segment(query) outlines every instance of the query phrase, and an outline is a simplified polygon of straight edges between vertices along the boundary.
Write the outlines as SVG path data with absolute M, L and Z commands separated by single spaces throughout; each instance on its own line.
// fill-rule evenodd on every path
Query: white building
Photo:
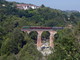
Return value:
M 29 8 L 36 9 L 40 7 L 35 5 L 29 4 L 16 4 L 17 8 L 26 10 L 31 9 Z
M 1 5 L 4 7 L 7 5 L 3 4 Z

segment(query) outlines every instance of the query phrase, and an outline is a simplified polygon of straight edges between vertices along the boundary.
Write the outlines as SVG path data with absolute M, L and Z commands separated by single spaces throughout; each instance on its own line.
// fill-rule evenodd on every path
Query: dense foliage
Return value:
M 31 33 L 31 35 L 26 34 L 21 31 L 20 29 L 21 27 L 26 25 L 27 26 L 47 26 L 51 27 L 55 26 L 72 27 L 72 28 L 68 29 L 70 28 L 63 29 L 65 30 L 58 31 L 57 35 L 55 37 L 55 46 L 54 53 L 49 56 L 47 56 L 47 59 L 50 60 L 79 60 L 80 58 L 80 29 L 80 22 L 79 24 L 80 18 L 80 13 L 76 11 L 77 12 L 71 12 L 70 14 L 67 12 L 55 9 L 52 9 L 47 7 L 46 8 L 43 4 L 42 7 L 34 10 L 33 9 L 27 10 L 21 10 L 17 9 L 15 5 L 17 3 L 15 2 L 8 2 L 4 0 L 0 0 L 0 60 L 42 60 L 42 56 L 43 57 L 41 53 L 37 51 L 36 46 L 35 47 L 34 43 L 36 39 L 36 37 L 33 37 L 37 35 L 36 32 Z M 42 36 L 43 37 L 48 38 L 49 34 L 50 33 L 44 32 Z
M 55 46 L 54 53 L 49 56 L 48 59 L 49 60 L 79 60 L 80 58 L 80 32 L 79 28 L 80 30 L 80 25 L 78 25 L 78 26 L 72 29 L 65 29 L 61 31 L 59 31 L 57 35 L 54 37 L 56 37 L 55 40 Z M 79 22 L 79 24 L 80 24 L 80 23 Z

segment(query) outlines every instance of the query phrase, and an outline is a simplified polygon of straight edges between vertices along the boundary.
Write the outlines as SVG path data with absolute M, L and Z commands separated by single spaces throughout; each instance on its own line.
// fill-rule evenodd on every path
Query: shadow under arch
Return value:
M 38 34 L 37 31 L 32 31 L 29 33 L 29 37 L 33 40 L 36 45 L 37 42 L 37 38 Z
M 54 36 L 54 37 L 55 40 L 53 41 L 57 41 L 58 37 L 59 39 L 59 34 L 57 32 Z
M 42 36 L 41 34 L 42 43 L 44 41 L 49 42 L 50 32 L 48 31 L 43 31 Z

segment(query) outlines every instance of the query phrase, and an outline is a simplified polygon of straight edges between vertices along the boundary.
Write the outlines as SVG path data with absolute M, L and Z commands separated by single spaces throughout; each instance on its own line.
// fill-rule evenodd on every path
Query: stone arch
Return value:
M 41 36 L 43 43 L 45 41 L 49 41 L 50 33 L 49 31 L 43 31 L 42 35 Z
M 47 31 L 47 30 L 35 30 L 31 31 L 23 31 L 26 32 L 29 34 L 32 32 L 36 32 L 33 34 L 30 35 L 34 35 L 34 39 L 33 37 L 34 40 L 36 38 L 35 42 L 37 43 L 37 48 L 42 46 L 42 38 L 41 40 L 42 34 L 46 31 L 50 34 L 49 35 L 48 39 L 49 37 L 49 43 L 51 48 L 52 47 L 53 49 L 54 45 L 53 43 L 54 41 L 54 35 L 58 32 L 51 30 Z M 35 38 L 35 33 L 36 33 L 36 37 Z M 36 42 L 36 40 L 37 40 L 37 41 Z
M 34 43 L 36 44 L 37 43 L 37 39 L 38 33 L 37 31 L 31 31 L 27 34 L 29 35 L 32 40 L 33 38 Z

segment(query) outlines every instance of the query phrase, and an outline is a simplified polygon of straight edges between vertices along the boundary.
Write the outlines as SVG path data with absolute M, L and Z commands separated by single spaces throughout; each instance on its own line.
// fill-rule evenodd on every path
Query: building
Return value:
M 4 7 L 7 5 L 3 4 L 1 5 Z
M 31 8 L 32 9 L 36 9 L 40 7 L 32 4 L 16 4 L 17 8 L 20 9 L 27 10 Z

